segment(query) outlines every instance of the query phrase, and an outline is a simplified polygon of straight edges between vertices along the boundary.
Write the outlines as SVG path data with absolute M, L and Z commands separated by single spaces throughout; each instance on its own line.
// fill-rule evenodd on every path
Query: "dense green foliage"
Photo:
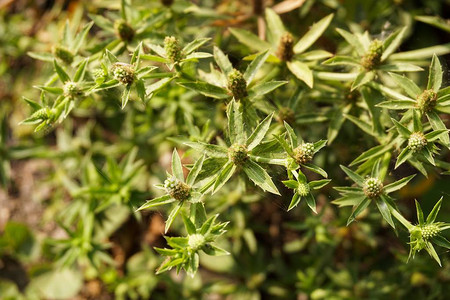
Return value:
M 445 299 L 450 285 L 447 232 L 450 227 L 448 176 L 450 172 L 449 131 L 450 89 L 445 68 L 450 45 L 444 41 L 450 26 L 441 17 L 450 7 L 449 2 L 367 1 L 233 1 L 140 1 L 122 0 L 56 4 L 50 8 L 27 7 L 24 13 L 15 13 L 21 3 L 12 4 L 0 13 L 0 72 L 1 76 L 0 173 L 5 221 L 0 223 L 0 295 L 5 299 L 66 299 L 78 295 L 84 299 L 192 299 L 212 297 L 232 299 L 378 299 L 382 298 Z M 40 23 L 25 13 L 46 16 Z M 37 171 L 27 175 L 33 163 Z

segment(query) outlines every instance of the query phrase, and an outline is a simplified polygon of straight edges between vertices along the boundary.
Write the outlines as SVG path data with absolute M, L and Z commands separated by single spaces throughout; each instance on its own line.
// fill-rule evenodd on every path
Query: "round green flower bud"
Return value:
M 199 249 L 205 245 L 206 241 L 205 237 L 201 234 L 193 234 L 188 236 L 188 246 L 194 251 L 195 251 Z
M 78 86 L 76 82 L 70 81 L 69 81 L 65 83 L 63 89 L 64 96 L 70 98 L 74 98 L 74 97 L 82 95 L 82 92 Z
M 371 42 L 371 43 L 367 52 L 361 59 L 360 63 L 365 69 L 370 71 L 371 70 L 380 64 L 381 60 L 381 57 L 383 53 L 383 44 L 380 40 L 376 39 Z
M 428 142 L 423 133 L 421 132 L 415 132 L 411 134 L 408 140 L 408 146 L 413 152 L 417 152 L 421 150 L 426 146 Z
M 190 186 L 178 180 L 174 177 L 171 177 L 166 179 L 164 183 L 164 187 L 169 195 L 175 199 L 179 201 L 183 201 L 188 199 L 190 198 L 191 188 Z
M 242 73 L 235 69 L 233 69 L 228 76 L 228 82 L 227 86 L 228 90 L 232 93 L 233 97 L 237 100 L 239 100 L 243 99 L 248 96 L 247 88 L 247 84 Z
M 423 238 L 426 240 L 433 238 L 441 232 L 441 230 L 438 225 L 433 224 L 429 224 L 421 227 L 419 227 Z
M 430 89 L 426 90 L 417 97 L 417 102 L 416 106 L 422 111 L 424 112 L 428 112 L 432 110 L 436 105 L 437 101 L 437 93 Z
M 114 24 L 114 26 L 116 33 L 116 35 L 123 41 L 127 42 L 131 42 L 134 36 L 135 36 L 135 32 L 133 28 L 126 21 L 122 19 L 118 19 Z
M 111 67 L 114 79 L 118 80 L 120 82 L 125 85 L 129 85 L 133 83 L 135 78 L 135 70 L 133 66 L 129 64 L 123 63 L 116 63 Z
M 310 191 L 310 188 L 308 184 L 306 183 L 299 183 L 299 185 L 297 189 L 298 194 L 303 197 L 308 195 Z
M 313 159 L 314 153 L 314 145 L 311 143 L 304 143 L 293 150 L 294 154 L 294 158 L 298 165 L 299 164 L 304 164 L 309 162 Z
M 93 75 L 95 79 L 102 78 L 107 76 L 108 75 L 104 73 L 106 72 L 101 68 L 97 68 L 92 71 L 92 75 Z
M 276 53 L 277 56 L 280 60 L 285 61 L 291 61 L 294 55 L 294 50 L 293 52 L 294 45 L 294 41 L 293 36 L 289 33 L 284 33 L 280 39 Z
M 383 185 L 381 181 L 377 178 L 371 177 L 366 179 L 363 185 L 363 190 L 365 195 L 369 198 L 373 198 L 377 197 L 382 194 L 383 190 Z
M 166 54 L 167 58 L 171 60 L 172 64 L 173 63 L 179 62 L 182 58 L 182 50 L 177 39 L 175 37 L 171 36 L 166 36 L 164 42 L 164 47 Z
M 53 45 L 52 51 L 55 57 L 67 64 L 71 64 L 72 63 L 74 58 L 74 54 L 68 49 L 67 48 L 60 45 L 55 45 L 54 47 Z
M 248 151 L 246 146 L 245 145 L 233 144 L 228 150 L 228 154 L 230 159 L 235 165 L 240 166 L 244 164 L 248 157 Z

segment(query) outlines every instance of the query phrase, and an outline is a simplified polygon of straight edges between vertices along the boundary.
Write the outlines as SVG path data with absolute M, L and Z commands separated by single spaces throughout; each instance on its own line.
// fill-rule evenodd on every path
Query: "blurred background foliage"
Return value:
M 193 278 L 172 272 L 155 276 L 155 270 L 163 259 L 152 248 L 165 246 L 163 235 L 166 211 L 145 211 L 141 214 L 129 209 L 158 194 L 152 185 L 162 182 L 168 169 L 173 147 L 188 136 L 206 142 L 225 125 L 223 107 L 200 100 L 197 94 L 175 84 L 157 94 L 146 107 L 135 100 L 122 111 L 119 105 L 121 95 L 109 90 L 97 97 L 87 97 L 72 111 L 70 119 L 44 133 L 33 133 L 33 126 L 17 126 L 31 112 L 22 97 L 39 99 L 39 91 L 31 87 L 46 82 L 53 73 L 52 65 L 32 58 L 27 53 L 52 52 L 52 45 L 59 42 L 67 18 L 74 32 L 89 19 L 88 14 L 101 14 L 112 17 L 118 13 L 120 1 L 50 1 L 2 0 L 0 7 L 0 299 L 395 299 L 448 299 L 450 292 L 450 262 L 448 252 L 440 248 L 443 267 L 439 267 L 428 255 L 418 255 L 408 262 L 408 236 L 404 231 L 393 232 L 374 210 L 346 228 L 346 221 L 351 209 L 338 209 L 329 202 L 338 196 L 332 187 L 346 184 L 338 164 L 347 165 L 353 158 L 373 145 L 354 125 L 346 123 L 328 152 L 319 154 L 317 159 L 334 181 L 317 195 L 318 216 L 304 207 L 286 212 L 291 195 L 287 188 L 281 190 L 282 197 L 267 195 L 258 190 L 244 194 L 233 183 L 208 199 L 207 211 L 221 214 L 221 220 L 229 220 L 228 231 L 219 243 L 232 254 L 224 257 L 202 257 L 199 271 Z M 450 42 L 449 1 L 367 0 L 242 1 L 228 0 L 174 1 L 172 6 L 163 5 L 172 1 L 134 1 L 132 6 L 153 13 L 164 12 L 171 16 L 146 28 L 146 38 L 158 44 L 168 35 L 179 35 L 188 42 L 195 36 L 208 36 L 227 53 L 234 65 L 250 52 L 227 31 L 229 26 L 265 33 L 260 20 L 264 10 L 260 6 L 271 7 L 282 16 L 285 25 L 294 36 L 302 36 L 311 24 L 334 11 L 333 28 L 359 27 L 381 37 L 399 26 L 409 26 L 401 52 Z M 407 218 L 415 221 L 414 199 L 420 200 L 423 210 L 428 213 L 441 195 L 450 196 L 449 179 L 433 172 L 428 178 L 419 175 L 409 186 L 398 193 L 399 205 Z M 300 121 L 297 128 L 310 140 L 325 137 L 328 124 L 319 121 L 313 125 Z M 333 53 L 343 45 L 335 30 L 329 30 L 316 42 L 320 48 Z M 108 36 L 95 24 L 81 52 L 92 53 Z M 93 242 L 99 248 L 87 249 L 71 236 L 94 229 Z M 136 149 L 132 180 L 123 181 L 125 155 Z M 62 258 L 80 260 L 78 267 L 64 267 L 56 253 L 60 248 L 76 252 Z M 90 204 L 97 208 L 95 224 L 82 213 Z M 440 56 L 444 71 L 444 87 L 449 81 L 448 63 L 450 56 Z M 450 203 L 447 199 L 443 204 L 439 219 L 450 220 Z M 185 232 L 181 221 L 176 220 L 168 235 L 179 235 Z M 308 111 L 309 96 L 303 97 L 300 111 Z M 425 82 L 427 74 L 414 74 L 416 82 Z M 400 178 L 411 171 L 405 168 L 396 175 Z M 275 168 L 274 176 L 282 177 L 283 170 Z M 276 99 L 268 96 L 275 107 L 279 107 Z M 82 263 L 92 259 L 99 264 Z M 188 154 L 183 162 L 192 163 Z M 420 21 L 424 15 L 435 17 Z M 190 6 L 191 14 L 183 14 Z M 76 219 L 78 226 L 71 226 Z

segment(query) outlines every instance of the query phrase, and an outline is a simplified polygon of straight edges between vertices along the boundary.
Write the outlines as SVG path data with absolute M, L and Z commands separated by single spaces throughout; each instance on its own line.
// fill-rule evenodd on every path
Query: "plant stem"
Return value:
M 400 214 L 396 209 L 392 209 L 391 212 L 394 217 L 403 225 L 409 230 L 410 232 L 413 227 L 413 225 Z

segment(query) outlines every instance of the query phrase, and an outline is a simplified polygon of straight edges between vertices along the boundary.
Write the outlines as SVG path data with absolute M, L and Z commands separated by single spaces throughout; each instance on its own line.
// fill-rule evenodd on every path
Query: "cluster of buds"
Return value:
M 189 248 L 193 251 L 196 251 L 204 246 L 206 242 L 205 236 L 201 234 L 196 234 L 189 235 L 188 240 L 188 244 Z
M 361 59 L 360 63 L 365 69 L 370 71 L 380 64 L 381 60 L 381 57 L 383 53 L 383 44 L 380 40 L 376 39 L 371 42 L 371 43 L 367 52 Z
M 178 41 L 175 37 L 171 36 L 167 36 L 164 40 L 164 47 L 167 58 L 171 60 L 172 63 L 176 63 L 180 61 L 183 57 L 181 48 Z
M 125 85 L 129 85 L 133 83 L 135 78 L 135 70 L 133 66 L 133 65 L 128 64 L 124 63 L 116 63 L 111 67 L 114 79 L 118 80 L 120 82 Z
M 432 110 L 436 105 L 437 99 L 437 93 L 430 89 L 426 90 L 417 97 L 417 102 L 416 106 L 422 111 L 424 112 L 428 112 Z
M 83 94 L 77 83 L 72 81 L 69 81 L 65 83 L 63 89 L 64 96 L 70 98 L 74 98 Z
M 294 41 L 293 36 L 289 33 L 284 33 L 280 39 L 276 53 L 277 56 L 280 60 L 285 61 L 291 61 L 294 55 L 294 50 L 293 52 L 294 45 Z
M 422 132 L 415 132 L 411 134 L 408 140 L 408 146 L 413 152 L 417 152 L 423 149 L 427 144 L 428 143 L 426 138 Z
M 228 78 L 228 82 L 227 87 L 228 89 L 232 94 L 235 100 L 239 100 L 243 99 L 248 96 L 247 87 L 247 83 L 242 73 L 235 69 L 234 69 L 229 73 Z
M 304 164 L 309 162 L 313 159 L 314 153 L 314 145 L 311 143 L 305 143 L 292 150 L 294 154 L 293 156 L 297 164 Z
M 234 144 L 228 149 L 228 154 L 230 159 L 236 166 L 240 166 L 244 164 L 248 157 L 248 151 L 246 145 Z
M 418 226 L 414 226 L 410 231 L 410 244 L 413 251 L 419 251 L 425 248 L 426 248 L 426 242 L 432 238 L 436 236 L 441 232 L 441 228 L 438 225 L 434 224 L 426 224 L 428 225 Z
M 303 197 L 307 196 L 309 194 L 310 190 L 310 186 L 306 183 L 299 183 L 297 190 L 298 194 Z
M 377 197 L 382 194 L 383 190 L 383 184 L 378 178 L 370 177 L 364 181 L 363 187 L 363 191 L 365 195 L 369 198 L 373 198 Z
M 93 70 L 92 73 L 95 79 L 103 78 L 107 76 L 107 75 L 104 69 L 100 68 L 97 68 Z
M 135 31 L 134 30 L 125 20 L 121 19 L 118 19 L 114 24 L 115 31 L 117 36 L 123 41 L 127 42 L 131 42 L 135 35 Z
M 174 177 L 170 177 L 166 179 L 164 183 L 164 187 L 166 191 L 170 196 L 179 201 L 183 201 L 188 200 L 191 194 L 191 187 L 184 183 L 178 180 Z
M 67 48 L 60 45 L 55 45 L 52 49 L 53 55 L 58 59 L 67 64 L 71 64 L 72 63 L 74 58 L 74 54 L 68 49 Z

